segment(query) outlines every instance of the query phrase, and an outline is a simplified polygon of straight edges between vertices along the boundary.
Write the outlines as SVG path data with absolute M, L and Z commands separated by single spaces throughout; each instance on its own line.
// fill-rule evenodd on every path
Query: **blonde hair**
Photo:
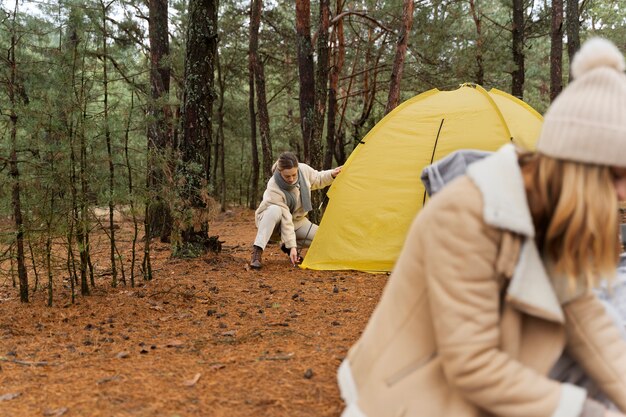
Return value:
M 601 277 L 613 277 L 619 259 L 618 230 L 618 202 L 610 167 L 562 160 L 537 153 L 533 154 L 528 153 L 520 156 L 520 165 L 522 169 L 529 205 L 535 226 L 537 244 L 542 254 L 550 260 L 556 274 L 567 276 L 571 290 L 581 281 L 590 288 L 596 285 Z

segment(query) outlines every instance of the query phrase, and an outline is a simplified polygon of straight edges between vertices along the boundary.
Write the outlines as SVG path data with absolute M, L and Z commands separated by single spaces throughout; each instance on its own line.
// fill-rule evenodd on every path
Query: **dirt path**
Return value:
M 106 247 L 101 235 L 97 256 L 98 286 L 90 297 L 78 297 L 74 306 L 67 301 L 68 283 L 59 273 L 54 308 L 46 307 L 43 289 L 36 292 L 30 305 L 21 305 L 9 278 L 0 283 L 0 417 L 57 416 L 164 416 L 339 416 L 342 406 L 335 380 L 336 368 L 364 326 L 380 295 L 387 276 L 350 272 L 317 272 L 292 268 L 276 245 L 269 246 L 264 255 L 265 267 L 260 271 L 249 271 L 246 267 L 255 230 L 252 210 L 237 210 L 222 215 L 211 226 L 211 234 L 217 234 L 225 242 L 223 253 L 192 260 L 170 259 L 168 246 L 156 243 L 154 261 L 155 279 L 149 283 L 139 280 L 140 286 L 111 288 L 106 269 Z M 123 249 L 128 250 L 131 232 L 128 224 L 117 233 L 125 240 Z

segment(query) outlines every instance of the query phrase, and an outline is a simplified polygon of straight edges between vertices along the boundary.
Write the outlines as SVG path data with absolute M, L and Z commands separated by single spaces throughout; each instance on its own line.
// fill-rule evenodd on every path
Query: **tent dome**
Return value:
M 329 203 L 315 238 L 305 257 L 302 267 L 321 270 L 358 270 L 372 272 L 386 272 L 391 270 L 401 249 L 411 222 L 426 200 L 426 191 L 419 178 L 423 168 L 457 150 L 468 149 L 494 151 L 510 141 L 521 147 L 533 150 L 543 122 L 541 115 L 521 100 L 494 88 L 488 92 L 478 85 L 465 84 L 455 91 L 429 90 L 399 105 L 371 129 L 347 160 L 342 171 L 328 192 Z

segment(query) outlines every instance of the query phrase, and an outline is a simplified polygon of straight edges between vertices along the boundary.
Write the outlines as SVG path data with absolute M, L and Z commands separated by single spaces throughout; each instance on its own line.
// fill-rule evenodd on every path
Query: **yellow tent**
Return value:
M 415 215 L 421 208 L 425 200 L 425 189 L 420 180 L 421 171 L 426 166 L 458 149 L 475 149 L 493 151 L 510 141 L 528 149 L 533 149 L 542 123 L 542 116 L 525 103 L 510 95 L 495 89 L 488 92 L 478 85 L 465 84 L 455 91 L 430 90 L 403 103 L 381 120 L 364 138 L 347 160 L 342 171 L 328 192 L 329 203 L 315 238 L 301 267 L 320 270 L 340 270 L 347 269 L 374 272 L 391 271 L 404 242 L 405 235 Z

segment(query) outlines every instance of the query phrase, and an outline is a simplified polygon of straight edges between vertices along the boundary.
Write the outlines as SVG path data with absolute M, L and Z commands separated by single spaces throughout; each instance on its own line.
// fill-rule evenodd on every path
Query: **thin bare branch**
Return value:
M 387 32 L 393 33 L 393 30 L 387 27 L 381 23 L 377 20 L 369 16 L 365 12 L 353 11 L 347 11 L 342 13 L 341 13 L 333 18 L 330 22 L 331 25 L 335 25 L 342 19 L 347 16 L 353 15 L 361 17 L 373 23 L 380 28 Z

